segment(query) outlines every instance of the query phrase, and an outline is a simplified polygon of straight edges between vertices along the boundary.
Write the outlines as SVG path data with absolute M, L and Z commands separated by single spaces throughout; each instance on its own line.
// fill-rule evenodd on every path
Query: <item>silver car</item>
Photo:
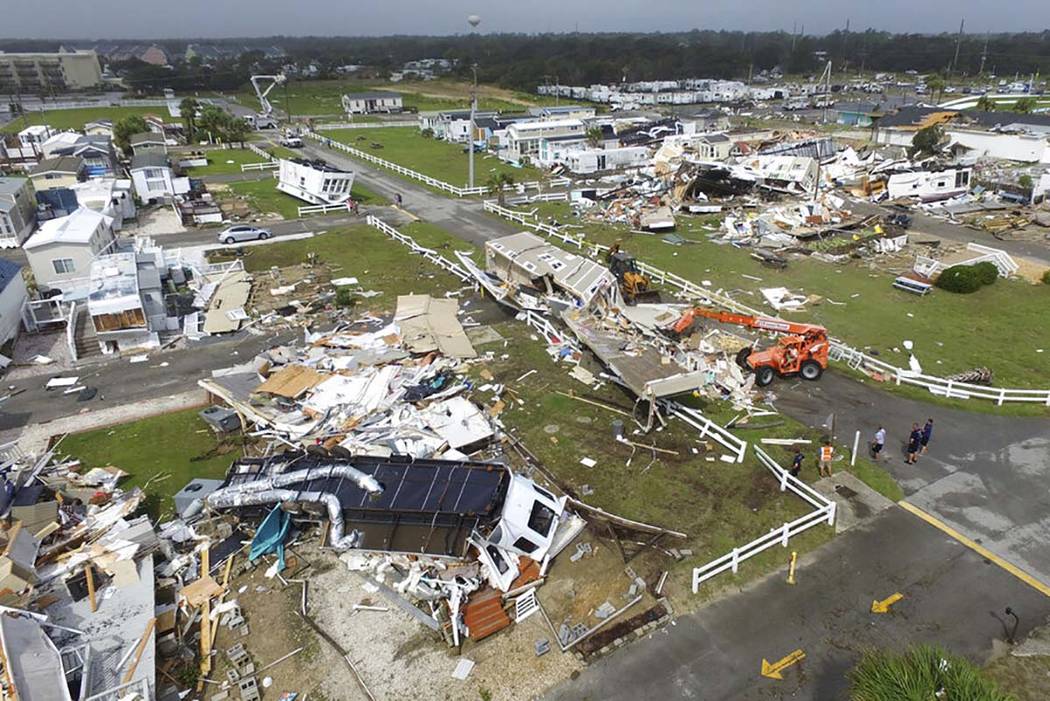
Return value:
M 269 230 L 246 225 L 236 225 L 226 229 L 218 234 L 218 240 L 222 243 L 229 245 L 240 242 L 268 239 L 272 234 Z

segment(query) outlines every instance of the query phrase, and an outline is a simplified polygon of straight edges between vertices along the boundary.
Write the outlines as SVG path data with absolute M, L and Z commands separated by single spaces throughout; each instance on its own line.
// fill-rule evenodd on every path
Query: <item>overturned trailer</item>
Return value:
M 408 456 L 376 457 L 372 456 L 326 457 L 308 452 L 292 451 L 263 458 L 242 458 L 233 463 L 221 487 L 203 501 L 211 509 L 235 509 L 243 518 L 260 519 L 276 504 L 308 520 L 325 519 L 330 525 L 328 542 L 334 549 L 400 553 L 459 559 L 467 558 L 471 544 L 481 551 L 480 560 L 489 566 L 496 585 L 507 585 L 517 574 L 516 554 L 539 560 L 551 553 L 555 543 L 562 547 L 579 531 L 577 527 L 558 528 L 576 521 L 565 514 L 565 496 L 559 499 L 524 476 L 514 474 L 503 464 L 477 461 L 412 459 Z

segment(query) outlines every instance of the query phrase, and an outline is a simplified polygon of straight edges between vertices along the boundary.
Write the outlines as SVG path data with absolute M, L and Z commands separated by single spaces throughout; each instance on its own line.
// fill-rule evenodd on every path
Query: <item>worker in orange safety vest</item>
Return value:
M 831 444 L 830 440 L 825 440 L 820 450 L 818 467 L 820 476 L 823 477 L 825 476 L 830 477 L 832 473 L 831 464 L 834 454 L 834 449 Z

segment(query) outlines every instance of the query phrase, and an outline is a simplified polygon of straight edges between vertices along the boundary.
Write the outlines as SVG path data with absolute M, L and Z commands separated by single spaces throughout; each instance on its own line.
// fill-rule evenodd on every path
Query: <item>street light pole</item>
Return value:
M 470 121 L 468 141 L 468 188 L 475 188 L 474 148 L 475 130 L 475 116 L 477 99 L 476 95 L 477 87 L 477 65 L 476 63 L 471 66 L 473 74 L 473 84 L 471 92 Z

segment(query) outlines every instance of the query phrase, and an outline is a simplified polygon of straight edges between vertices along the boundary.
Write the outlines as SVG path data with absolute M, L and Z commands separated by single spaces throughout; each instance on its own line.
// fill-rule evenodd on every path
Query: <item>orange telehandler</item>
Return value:
M 694 307 L 684 312 L 667 330 L 677 339 L 689 331 L 698 318 L 707 318 L 726 323 L 784 334 L 779 337 L 775 346 L 762 350 L 746 347 L 737 354 L 736 361 L 740 367 L 755 372 L 757 386 L 768 386 L 777 375 L 783 376 L 797 374 L 806 380 L 813 381 L 819 379 L 828 365 L 829 353 L 829 342 L 826 328 L 816 325 L 799 323 L 768 317 L 746 315 L 700 307 Z

